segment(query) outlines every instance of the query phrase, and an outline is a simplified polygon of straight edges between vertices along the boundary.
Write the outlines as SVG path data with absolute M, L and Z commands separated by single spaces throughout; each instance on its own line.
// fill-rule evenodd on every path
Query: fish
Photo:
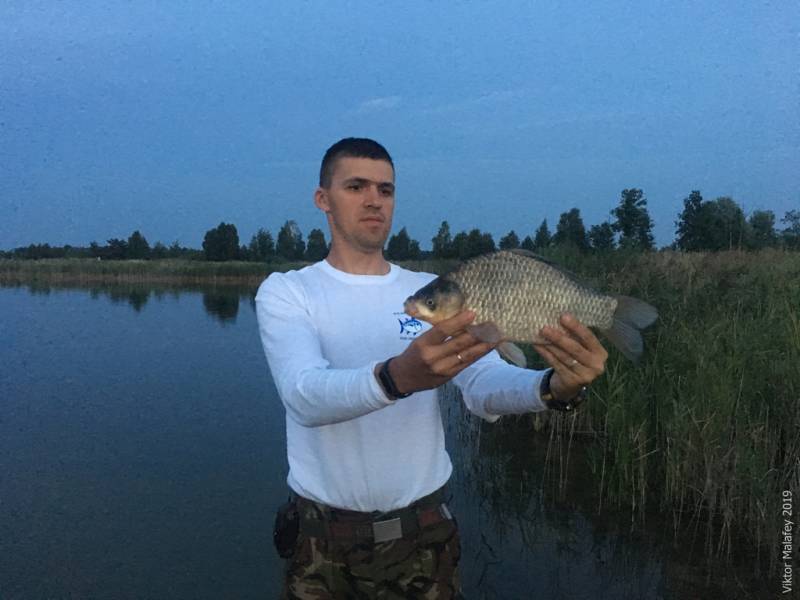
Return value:
M 637 362 L 643 353 L 644 345 L 640 331 L 655 322 L 658 316 L 656 308 L 641 300 L 629 296 L 604 294 L 579 281 L 577 277 L 553 263 L 526 250 L 516 249 L 492 252 L 466 260 L 451 271 L 437 278 L 418 290 L 404 302 L 404 312 L 412 317 L 426 321 L 434 325 L 465 310 L 475 311 L 475 320 L 466 329 L 480 341 L 496 344 L 497 351 L 509 361 L 522 367 L 526 366 L 525 354 L 514 343 L 550 344 L 539 332 L 545 325 L 564 331 L 558 322 L 562 314 L 569 313 L 585 325 L 599 331 L 629 360 Z

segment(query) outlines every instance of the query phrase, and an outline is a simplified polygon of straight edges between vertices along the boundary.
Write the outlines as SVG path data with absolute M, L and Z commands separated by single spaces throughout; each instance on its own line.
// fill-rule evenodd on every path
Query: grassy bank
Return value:
M 169 259 L 153 260 L 100 261 L 93 259 L 44 259 L 40 260 L 0 260 L 0 282 L 22 284 L 40 281 L 81 284 L 102 283 L 155 283 L 233 285 L 258 285 L 268 273 L 276 270 L 283 271 L 299 267 L 302 263 L 279 263 L 271 264 L 233 261 L 219 262 L 194 261 Z
M 0 283 L 17 285 L 41 282 L 60 284 L 129 283 L 187 285 L 223 285 L 257 287 L 270 272 L 303 268 L 308 262 L 282 262 L 260 263 L 236 261 L 221 262 L 180 260 L 176 259 L 149 260 L 102 261 L 94 259 L 48 259 L 32 260 L 0 259 Z M 424 270 L 441 273 L 456 261 L 431 260 L 427 261 L 409 261 L 401 264 L 413 270 Z

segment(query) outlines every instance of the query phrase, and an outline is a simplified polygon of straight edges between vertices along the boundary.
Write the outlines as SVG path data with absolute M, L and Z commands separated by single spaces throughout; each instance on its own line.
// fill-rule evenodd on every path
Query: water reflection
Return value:
M 700 543 L 694 548 L 685 535 L 676 539 L 668 516 L 652 510 L 643 521 L 610 509 L 598 510 L 597 483 L 588 466 L 586 442 L 573 441 L 568 463 L 551 436 L 533 433 L 530 417 L 506 417 L 491 425 L 467 413 L 454 386 L 446 386 L 441 395 L 451 457 L 454 462 L 453 486 L 464 537 L 473 540 L 473 547 L 465 550 L 466 581 L 479 598 L 696 598 L 765 598 L 775 586 L 758 578 L 753 556 L 740 557 L 736 562 L 708 561 Z
M 589 496 L 592 490 L 586 485 L 570 491 L 570 502 L 553 502 L 552 480 L 546 475 L 549 460 L 547 439 L 533 434 L 526 418 L 507 418 L 496 424 L 482 423 L 465 412 L 452 387 L 443 394 L 443 405 L 448 414 L 448 435 L 455 465 L 453 484 L 459 498 L 476 498 L 475 504 L 454 502 L 465 537 L 476 541 L 471 548 L 465 548 L 465 583 L 481 598 L 664 598 L 661 551 L 653 541 L 627 536 L 616 527 L 600 533 L 575 500 L 577 495 Z
M 239 307 L 239 296 L 235 295 L 216 292 L 203 292 L 203 305 L 208 314 L 213 315 L 218 318 L 218 320 L 224 324 L 228 322 L 235 322 Z
M 142 311 L 152 297 L 158 301 L 168 298 L 177 299 L 186 294 L 201 294 L 203 306 L 208 314 L 223 324 L 235 322 L 241 301 L 247 301 L 253 310 L 255 309 L 254 298 L 257 288 L 252 286 L 210 286 L 206 285 L 188 286 L 118 283 L 108 283 L 89 285 L 61 284 L 44 281 L 34 281 L 24 284 L 0 283 L 0 288 L 9 288 L 26 289 L 33 295 L 49 296 L 53 291 L 65 290 L 86 291 L 93 300 L 108 299 L 114 304 L 128 304 L 137 313 Z

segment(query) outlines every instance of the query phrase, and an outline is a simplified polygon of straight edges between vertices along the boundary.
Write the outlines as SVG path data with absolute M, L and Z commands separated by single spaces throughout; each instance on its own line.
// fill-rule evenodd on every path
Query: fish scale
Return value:
M 476 312 L 475 323 L 490 321 L 495 322 L 509 338 L 522 342 L 539 342 L 538 331 L 545 325 L 557 326 L 560 315 L 569 311 L 582 323 L 602 329 L 610 329 L 617 303 L 614 298 L 596 292 L 580 284 L 556 268 L 543 261 L 539 261 L 514 253 L 501 251 L 472 259 L 445 277 L 458 285 L 465 297 L 465 306 Z
M 466 309 L 475 310 L 476 316 L 469 330 L 480 339 L 493 343 L 505 341 L 548 343 L 538 335 L 543 326 L 561 328 L 559 321 L 562 314 L 571 313 L 583 324 L 600 330 L 627 358 L 636 361 L 643 351 L 643 341 L 639 330 L 655 321 L 658 313 L 655 308 L 636 298 L 606 295 L 590 288 L 556 266 L 526 251 L 515 250 L 495 252 L 467 260 L 450 272 L 432 281 L 406 300 L 405 309 L 408 314 L 435 324 L 451 317 Z M 500 344 L 497 350 L 515 355 L 518 362 L 524 361 L 523 352 Z

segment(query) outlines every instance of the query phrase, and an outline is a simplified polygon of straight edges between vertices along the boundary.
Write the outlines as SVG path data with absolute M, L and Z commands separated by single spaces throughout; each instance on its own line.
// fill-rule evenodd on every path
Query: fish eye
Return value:
M 432 298 L 428 298 L 426 301 L 426 305 L 430 308 L 432 309 L 435 308 L 435 302 Z

